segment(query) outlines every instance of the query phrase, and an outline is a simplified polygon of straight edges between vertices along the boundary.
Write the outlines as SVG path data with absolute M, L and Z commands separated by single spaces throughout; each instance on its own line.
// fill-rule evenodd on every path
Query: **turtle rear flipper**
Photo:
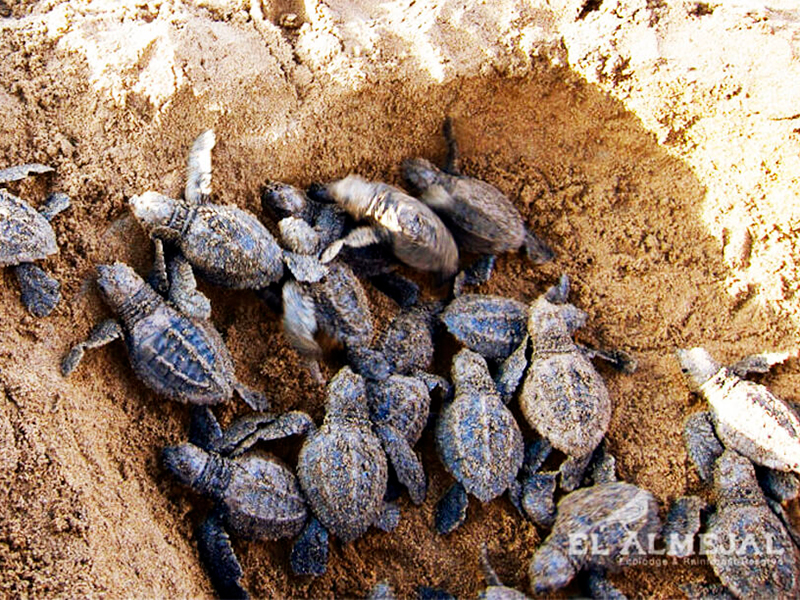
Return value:
M 58 214 L 70 207 L 71 203 L 69 196 L 67 194 L 60 192 L 53 192 L 48 197 L 44 204 L 39 208 L 39 212 L 46 220 L 51 221 Z
M 61 299 L 59 282 L 33 263 L 22 263 L 14 269 L 21 288 L 21 300 L 31 314 L 37 317 L 47 317 Z
M 328 532 L 317 519 L 312 517 L 296 541 L 292 549 L 290 561 L 293 572 L 298 575 L 314 575 L 319 576 L 325 574 L 328 557 Z
M 438 534 L 444 535 L 451 532 L 465 522 L 468 503 L 468 495 L 462 483 L 454 483 L 436 505 L 436 512 L 435 523 Z

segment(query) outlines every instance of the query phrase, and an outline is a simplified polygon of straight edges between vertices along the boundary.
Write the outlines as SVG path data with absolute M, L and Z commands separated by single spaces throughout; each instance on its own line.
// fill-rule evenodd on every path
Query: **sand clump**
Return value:
M 185 439 L 187 407 L 159 399 L 134 378 L 120 343 L 89 354 L 69 380 L 58 374 L 59 358 L 106 313 L 93 284 L 94 264 L 119 258 L 143 272 L 152 258 L 151 247 L 126 208 L 129 197 L 149 189 L 176 196 L 182 189 L 186 151 L 199 131 L 215 127 L 214 186 L 216 200 L 261 213 L 258 188 L 268 178 L 304 185 L 354 173 L 399 184 L 401 160 L 419 155 L 441 163 L 446 149 L 439 130 L 444 116 L 453 115 L 466 173 L 494 183 L 514 200 L 531 228 L 551 243 L 559 257 L 537 269 L 517 254 L 500 257 L 493 279 L 480 289 L 530 301 L 566 272 L 573 278 L 572 301 L 591 315 L 582 342 L 626 349 L 640 361 L 635 375 L 617 375 L 600 365 L 615 405 L 608 438 L 622 478 L 652 491 L 661 503 L 702 488 L 680 442 L 683 417 L 703 406 L 682 381 L 673 349 L 701 344 L 725 362 L 759 350 L 788 350 L 797 344 L 800 204 L 798 200 L 800 14 L 789 1 L 735 3 L 500 0 L 492 3 L 425 0 L 415 2 L 206 0 L 200 2 L 116 0 L 0 2 L 0 167 L 35 161 L 55 166 L 55 173 L 8 186 L 37 205 L 52 188 L 70 193 L 74 206 L 54 223 L 62 251 L 43 265 L 63 282 L 64 299 L 50 318 L 37 320 L 23 312 L 13 274 L 6 269 L 0 289 L 0 564 L 0 589 L 13 596 L 208 597 L 213 592 L 197 560 L 192 530 L 207 507 L 176 484 L 160 464 L 160 448 Z M 429 498 L 419 509 L 404 500 L 401 524 L 391 535 L 373 531 L 351 545 L 333 544 L 328 574 L 313 581 L 289 575 L 287 543 L 235 542 L 255 596 L 363 596 L 376 581 L 387 578 L 406 596 L 419 584 L 442 586 L 460 596 L 475 595 L 484 584 L 477 560 L 481 543 L 488 540 L 493 564 L 504 583 L 527 589 L 526 569 L 541 535 L 504 501 L 471 506 L 467 525 L 444 539 L 433 531 L 433 503 L 451 483 L 437 459 L 430 434 L 418 446 L 430 478 Z M 214 304 L 212 317 L 232 351 L 240 380 L 268 394 L 278 409 L 304 409 L 321 420 L 323 397 L 280 334 L 278 323 L 255 295 L 202 286 Z M 715 581 L 709 566 L 701 561 L 629 569 L 612 580 L 627 594 L 675 597 L 684 582 Z M 762 379 L 780 396 L 795 400 L 800 374 L 795 358 Z M 370 292 L 380 315 L 391 315 L 392 304 Z M 224 422 L 245 409 L 235 402 L 219 411 Z

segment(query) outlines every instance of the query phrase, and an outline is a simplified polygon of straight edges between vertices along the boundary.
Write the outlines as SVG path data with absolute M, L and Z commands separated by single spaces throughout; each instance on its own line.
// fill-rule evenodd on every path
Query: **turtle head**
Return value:
M 129 202 L 132 212 L 147 234 L 152 237 L 157 230 L 157 237 L 168 239 L 175 239 L 179 234 L 179 230 L 174 227 L 174 217 L 179 201 L 152 191 L 148 191 L 140 195 L 132 197 Z
M 210 459 L 209 453 L 191 443 L 184 443 L 177 446 L 167 447 L 162 450 L 162 460 L 167 469 L 173 473 L 180 483 L 189 487 L 196 488 L 199 481 Z
M 348 367 L 343 367 L 330 381 L 327 388 L 326 419 L 330 420 L 351 422 L 362 422 L 369 423 L 369 417 L 366 388 L 364 378 L 354 372 Z
M 146 283 L 133 269 L 124 263 L 117 262 L 110 265 L 97 265 L 97 283 L 104 301 L 116 312 L 120 310 L 127 300 L 139 291 Z
M 417 192 L 424 192 L 432 186 L 438 183 L 441 172 L 436 166 L 426 159 L 422 158 L 416 158 L 414 159 L 408 159 L 404 161 L 402 166 L 405 179 Z
M 693 391 L 697 391 L 700 387 L 720 370 L 721 365 L 715 361 L 705 349 L 698 347 L 686 350 L 680 349 L 676 350 L 676 354 L 680 364 L 682 371 L 686 377 L 689 384 Z
M 268 181 L 262 188 L 261 193 L 262 209 L 272 214 L 278 219 L 282 219 L 291 216 L 301 216 L 307 208 L 308 203 L 308 199 L 305 193 L 301 190 L 289 184 L 278 182 Z
M 716 462 L 714 469 L 714 486 L 719 504 L 729 501 L 737 503 L 749 502 L 755 504 L 764 503 L 763 494 L 759 486 L 753 464 L 749 459 L 732 450 L 726 449 Z
M 566 554 L 554 544 L 545 543 L 536 552 L 530 565 L 529 574 L 532 588 L 537 594 L 558 589 L 566 585 L 576 574 L 575 566 Z

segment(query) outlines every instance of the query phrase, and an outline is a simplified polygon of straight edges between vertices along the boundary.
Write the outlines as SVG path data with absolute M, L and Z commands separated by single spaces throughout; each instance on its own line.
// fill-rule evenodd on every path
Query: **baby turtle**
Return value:
M 220 335 L 209 321 L 179 311 L 161 297 L 129 266 L 119 263 L 97 266 L 97 282 L 103 299 L 121 319 L 121 324 L 113 319 L 104 320 L 95 327 L 88 339 L 72 348 L 62 362 L 62 372 L 65 377 L 77 367 L 86 349 L 100 347 L 118 338 L 124 339 L 132 367 L 137 375 L 149 388 L 171 399 L 196 404 L 216 404 L 228 400 L 235 390 L 254 410 L 267 410 L 269 402 L 262 395 L 245 387 L 236 379 L 232 358 Z
M 322 186 L 312 185 L 307 193 L 289 184 L 278 182 L 267 182 L 262 188 L 262 207 L 280 220 L 292 218 L 303 221 L 310 229 L 301 233 L 306 243 L 306 254 L 312 251 L 318 256 L 320 251 L 344 236 L 353 228 L 353 221 L 345 211 L 328 196 Z M 419 286 L 396 272 L 398 263 L 379 247 L 369 246 L 362 248 L 344 248 L 337 256 L 354 270 L 359 277 L 368 279 L 372 285 L 403 307 L 411 306 L 416 303 L 419 293 Z M 282 228 L 282 234 L 286 243 L 286 235 Z M 292 265 L 286 260 L 291 270 Z
M 424 204 L 395 187 L 382 183 L 370 182 L 354 174 L 326 185 L 326 192 L 355 219 L 370 221 L 370 225 L 356 228 L 344 237 L 330 245 L 322 254 L 322 262 L 330 262 L 344 246 L 363 247 L 384 242 L 390 245 L 396 257 L 406 264 L 420 270 L 439 273 L 445 278 L 455 274 L 458 268 L 458 250 L 451 233 L 437 215 Z
M 180 482 L 198 493 L 212 498 L 215 503 L 215 510 L 198 529 L 196 533 L 201 558 L 218 593 L 223 598 L 248 597 L 241 583 L 242 569 L 234 553 L 228 534 L 251 540 L 274 540 L 297 536 L 305 525 L 308 515 L 306 502 L 294 473 L 275 457 L 256 449 L 236 456 L 215 452 L 215 446 L 220 443 L 223 435 L 216 420 L 208 407 L 194 407 L 189 442 L 164 449 L 162 455 L 164 463 Z
M 528 328 L 532 353 L 519 400 L 522 411 L 528 422 L 556 448 L 572 458 L 589 457 L 604 437 L 610 421 L 612 409 L 610 398 L 604 382 L 591 363 L 586 352 L 573 341 L 572 335 L 587 319 L 586 313 L 566 301 L 569 289 L 568 279 L 564 276 L 559 284 L 535 301 L 529 309 Z M 520 356 L 528 343 L 524 342 L 509 360 L 512 367 L 507 365 L 502 374 L 503 381 L 510 380 L 504 386 L 513 390 L 524 369 L 524 357 Z
M 487 502 L 497 497 L 507 490 L 518 496 L 516 477 L 523 462 L 524 446 L 521 432 L 511 412 L 503 403 L 491 377 L 485 360 L 480 355 L 463 348 L 453 359 L 452 378 L 455 388 L 455 397 L 440 413 L 436 428 L 437 450 L 444 466 L 455 477 L 456 482 L 437 505 L 436 526 L 440 534 L 448 533 L 460 525 L 466 517 L 467 493 L 474 495 L 482 502 Z
M 719 364 L 702 348 L 677 351 L 682 370 L 688 379 L 690 386 L 707 400 L 711 409 L 711 417 L 716 435 L 725 447 L 735 450 L 757 464 L 781 471 L 800 473 L 800 419 L 795 411 L 785 402 L 771 393 L 765 386 L 741 378 L 751 371 L 765 372 L 769 366 L 786 358 L 786 354 L 770 354 L 751 357 L 729 368 Z M 715 459 L 713 450 L 702 450 L 701 444 L 713 444 L 713 437 L 696 432 L 687 432 L 686 439 L 691 444 L 689 454 L 705 464 L 700 466 L 701 476 L 709 471 L 708 461 Z M 692 421 L 692 427 L 703 426 L 700 421 Z
M 473 294 L 464 294 L 453 299 L 439 317 L 449 331 L 460 343 L 489 360 L 505 360 L 526 338 L 527 332 L 528 306 L 523 302 L 495 295 Z
M 452 120 L 447 118 L 443 128 L 449 151 L 446 167 L 442 171 L 424 158 L 406 160 L 403 164 L 405 178 L 420 195 L 421 200 L 436 211 L 444 220 L 455 236 L 460 248 L 465 251 L 478 253 L 485 256 L 466 274 L 465 283 L 475 284 L 487 281 L 492 271 L 496 254 L 517 250 L 524 246 L 529 258 L 538 265 L 553 260 L 554 253 L 544 242 L 526 229 L 522 216 L 507 196 L 494 186 L 484 181 L 462 174 L 458 164 L 459 160 L 457 143 L 452 128 Z
M 438 308 L 438 304 L 415 307 L 401 311 L 381 334 L 374 348 L 354 348 L 349 354 L 350 363 L 366 380 L 370 412 L 375 432 L 379 435 L 400 483 L 406 487 L 413 502 L 419 505 L 424 499 L 427 486 L 423 466 L 412 449 L 419 440 L 428 421 L 431 400 L 430 392 L 439 387 L 446 399 L 451 395 L 451 387 L 445 378 L 427 372 L 434 353 L 432 333 L 434 315 Z
M 725 450 L 717 462 L 714 471 L 714 483 L 717 499 L 717 510 L 712 516 L 704 540 L 705 552 L 713 569 L 722 582 L 737 598 L 748 599 L 797 597 L 800 592 L 800 553 L 783 525 L 769 507 L 758 484 L 752 462 L 732 450 Z
M 636 486 L 625 482 L 610 482 L 579 489 L 567 495 L 558 503 L 556 520 L 550 534 L 534 555 L 529 568 L 529 576 L 533 590 L 537 593 L 549 592 L 565 586 L 583 569 L 616 570 L 626 563 L 645 554 L 658 534 L 661 527 L 658 515 L 658 504 L 651 493 Z
M 22 302 L 31 314 L 38 317 L 48 316 L 60 300 L 60 283 L 33 263 L 58 252 L 55 234 L 50 222 L 54 216 L 70 206 L 69 198 L 63 193 L 50 194 L 44 205 L 37 211 L 23 200 L 0 187 L 0 266 L 13 266 L 20 285 Z M 16 181 L 33 174 L 52 172 L 52 167 L 33 163 L 0 170 L 0 184 Z
M 236 207 L 214 204 L 209 201 L 211 190 L 211 151 L 215 143 L 214 130 L 207 130 L 195 140 L 188 160 L 186 185 L 183 200 L 176 200 L 152 191 L 131 198 L 130 205 L 135 216 L 149 236 L 158 242 L 172 245 L 204 278 L 215 284 L 237 289 L 260 289 L 280 279 L 283 273 L 282 250 L 270 233 L 252 213 Z
M 326 551 L 320 552 L 321 547 L 327 548 L 327 532 L 332 533 L 346 543 L 358 538 L 373 524 L 388 531 L 396 525 L 398 513 L 397 507 L 384 502 L 387 480 L 386 455 L 379 439 L 373 432 L 368 410 L 364 379 L 345 366 L 327 385 L 326 418 L 318 430 L 308 415 L 295 411 L 278 416 L 258 415 L 243 418 L 226 432 L 220 450 L 227 451 L 232 443 L 240 453 L 260 440 L 274 440 L 297 434 L 307 434 L 299 455 L 297 473 L 301 487 L 316 518 L 311 521 L 295 545 L 292 558 L 292 567 L 296 573 L 320 575 L 325 572 Z
M 370 304 L 363 286 L 350 268 L 339 260 L 325 266 L 325 275 L 315 282 L 288 281 L 284 284 L 282 292 L 283 308 L 282 322 L 285 335 L 291 344 L 308 363 L 312 373 L 319 382 L 323 380 L 316 361 L 322 356 L 322 349 L 315 339 L 318 331 L 348 349 L 354 347 L 367 346 L 372 340 L 374 333 Z

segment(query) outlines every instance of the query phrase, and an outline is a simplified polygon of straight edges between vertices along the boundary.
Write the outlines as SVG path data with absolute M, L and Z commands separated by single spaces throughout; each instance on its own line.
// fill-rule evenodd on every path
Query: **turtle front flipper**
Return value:
M 427 484 L 423 466 L 407 441 L 394 427 L 387 425 L 381 425 L 374 428 L 401 484 L 406 487 L 413 503 L 419 505 L 425 500 Z
M 69 196 L 67 194 L 60 192 L 53 192 L 48 197 L 44 204 L 39 208 L 39 212 L 49 223 L 57 215 L 70 207 L 71 203 Z
M 209 299 L 201 292 L 197 291 L 197 285 L 191 265 L 182 255 L 177 255 L 167 263 L 169 285 L 168 298 L 183 314 L 194 318 L 209 319 L 211 315 L 211 307 Z
M 77 367 L 84 354 L 85 349 L 97 348 L 105 345 L 119 338 L 123 338 L 123 331 L 121 326 L 115 319 L 107 319 L 97 324 L 85 341 L 74 346 L 62 361 L 61 368 L 62 375 L 66 377 Z
M 243 570 L 235 554 L 229 537 L 222 524 L 221 517 L 215 512 L 198 527 L 196 532 L 198 552 L 205 569 L 213 586 L 220 598 L 245 599 L 250 597 L 242 582 Z
M 216 141 L 214 131 L 209 129 L 198 136 L 193 143 L 187 163 L 187 179 L 184 192 L 185 199 L 192 204 L 201 204 L 208 201 L 211 193 L 211 153 Z
M 334 242 L 325 249 L 322 254 L 320 260 L 324 263 L 328 263 L 335 259 L 336 257 L 345 246 L 353 248 L 361 248 L 384 242 L 385 238 L 381 233 L 380 229 L 370 226 L 364 226 L 353 229 L 347 236 Z
M 18 165 L 8 168 L 0 170 L 0 183 L 6 183 L 21 180 L 33 174 L 40 174 L 54 171 L 52 167 L 37 163 L 26 163 L 28 164 Z
M 21 288 L 21 300 L 30 313 L 37 317 L 45 317 L 49 315 L 61 299 L 59 282 L 33 263 L 21 263 L 15 267 L 15 272 Z

